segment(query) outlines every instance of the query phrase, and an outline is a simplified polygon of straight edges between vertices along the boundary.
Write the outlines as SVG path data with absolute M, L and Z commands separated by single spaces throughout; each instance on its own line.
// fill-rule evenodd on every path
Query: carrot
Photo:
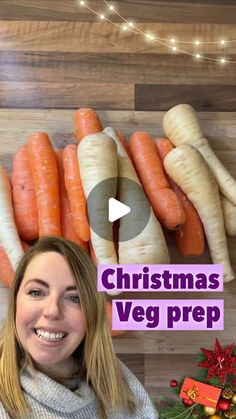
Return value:
M 119 263 L 122 264 L 149 264 L 162 264 L 169 263 L 169 255 L 162 229 L 152 210 L 146 227 L 135 237 L 129 240 L 122 240 L 122 231 L 126 232 L 129 229 L 135 229 L 137 221 L 135 217 L 131 220 L 124 217 L 119 220 L 119 243 L 118 247 Z M 127 183 L 122 180 L 125 179 L 129 179 L 141 186 L 133 165 L 123 145 L 120 141 L 114 129 L 108 127 L 103 131 L 107 134 L 116 142 L 118 154 L 118 168 L 119 174 L 118 197 L 121 202 L 128 203 L 130 198 L 130 190 L 127 190 Z M 145 194 L 139 196 L 140 201 L 137 199 L 136 205 L 143 205 L 144 200 L 147 199 Z
M 167 138 L 158 138 L 155 140 L 156 148 L 157 146 L 158 155 L 159 155 L 162 162 L 163 162 L 165 157 L 169 152 L 173 150 L 174 147 L 170 140 Z M 168 178 L 168 180 L 172 187 L 171 181 L 171 178 Z M 173 184 L 173 181 L 172 182 Z
M 62 153 L 63 159 L 64 173 L 65 185 L 67 192 L 74 224 L 75 230 L 79 238 L 84 241 L 88 241 L 90 238 L 90 230 L 86 211 L 87 211 L 85 194 L 84 193 L 80 175 L 80 172 L 77 155 L 77 145 L 73 144 L 69 144 L 64 148 Z
M 13 204 L 16 226 L 19 234 L 22 239 L 30 241 L 37 239 L 39 237 L 38 214 L 35 191 L 34 189 L 32 176 L 28 159 L 26 144 L 19 148 L 15 155 L 13 162 L 13 169 L 11 179 Z
M 102 131 L 103 129 L 101 122 L 98 115 L 95 110 L 94 110 L 90 108 L 81 108 L 75 112 L 75 123 L 76 137 L 78 142 L 80 142 L 83 137 L 90 134 L 94 134 Z
M 123 334 L 127 332 L 124 330 L 113 330 L 112 327 L 112 304 L 110 302 L 106 301 L 106 313 L 108 321 L 109 328 L 111 336 L 118 336 Z
M 24 252 L 28 252 L 27 251 L 30 247 L 30 245 L 26 242 L 23 240 L 21 240 L 22 245 Z
M 185 222 L 185 214 L 178 198 L 174 191 L 170 187 L 170 185 L 164 172 L 163 166 L 158 154 L 154 143 L 150 135 L 146 132 L 135 132 L 130 139 L 130 151 L 138 176 L 147 195 L 156 216 L 165 227 L 170 230 L 173 230 L 177 228 Z
M 201 221 L 196 210 L 192 204 L 188 199 L 186 195 L 176 184 L 170 177 L 169 182 L 173 190 L 174 190 L 180 201 L 185 213 L 186 219 L 185 223 L 181 227 L 175 231 L 175 238 L 177 246 L 180 252 L 184 256 L 197 256 L 201 255 L 204 251 L 204 233 Z M 174 148 L 172 144 L 169 139 L 165 138 L 159 138 L 155 141 L 157 148 L 158 152 L 161 159 L 163 161 L 167 154 Z
M 14 271 L 16 269 L 20 260 L 24 253 L 20 240 L 16 227 L 14 217 L 12 202 L 12 193 L 10 181 L 7 173 L 4 167 L 0 165 L 0 229 L 0 242 L 4 249 L 9 259 Z
M 168 174 L 186 194 L 188 198 L 193 204 L 199 215 L 203 224 L 213 264 L 223 264 L 224 270 L 224 281 L 227 282 L 235 278 L 235 276 L 231 266 L 229 256 L 225 232 L 223 216 L 218 187 L 214 176 L 200 153 L 192 146 L 188 144 L 184 144 L 175 148 L 167 154 L 164 160 L 164 166 Z
M 228 236 L 236 236 L 236 206 L 223 195 L 221 195 L 222 210 L 223 210 L 225 225 L 225 229 Z
M 14 279 L 14 271 L 10 261 L 2 245 L 0 245 L 0 261 L 1 259 L 0 268 L 0 280 L 1 280 L 10 288 L 12 287 Z M 24 250 L 26 252 L 30 246 L 25 242 L 22 239 L 21 243 Z
M 42 132 L 34 133 L 29 137 L 27 145 L 27 151 L 36 195 L 39 223 L 39 236 L 50 235 L 61 236 L 60 219 L 59 184 L 56 157 L 53 147 L 47 134 Z
M 1 262 L 0 267 L 0 280 L 2 280 L 5 284 L 7 287 L 11 288 L 13 283 L 14 277 L 14 271 L 11 264 L 9 259 L 2 245 L 0 245 L 0 258 Z
M 200 152 L 216 178 L 220 191 L 236 206 L 236 181 L 219 160 L 210 146 L 201 129 L 197 118 L 197 114 L 191 106 L 186 104 L 179 104 L 170 109 L 164 116 L 163 125 L 165 135 L 171 140 L 173 144 L 177 146 L 181 144 L 191 144 Z
M 57 160 L 57 164 L 59 179 L 60 204 L 61 224 L 61 231 L 63 237 L 72 241 L 76 243 L 80 246 L 84 248 L 84 250 L 88 251 L 88 244 L 84 241 L 79 238 L 76 232 L 73 220 L 70 206 L 68 196 L 65 185 L 64 169 L 63 164 L 63 150 L 55 150 Z M 77 154 L 76 155 L 77 160 Z
M 112 138 L 101 132 L 96 134 L 87 135 L 78 145 L 78 157 L 80 172 L 84 193 L 87 199 L 94 187 L 98 184 L 111 178 L 117 179 L 118 172 L 117 169 L 117 148 L 115 143 Z M 91 227 L 90 229 L 92 246 L 98 263 L 109 264 L 117 264 L 117 257 L 113 241 L 106 239 L 113 236 L 112 225 L 109 221 L 107 215 L 108 201 L 111 197 L 115 198 L 117 190 L 117 182 L 111 182 L 110 187 L 104 188 L 98 191 L 100 194 L 91 204 L 88 200 L 88 216 L 91 223 L 98 229 L 104 233 L 101 238 Z

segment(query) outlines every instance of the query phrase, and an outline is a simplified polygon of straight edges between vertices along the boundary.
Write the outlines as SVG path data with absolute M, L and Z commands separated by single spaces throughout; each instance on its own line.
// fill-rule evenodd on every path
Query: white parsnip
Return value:
M 224 218 L 226 234 L 229 236 L 236 236 L 236 206 L 223 195 L 221 195 L 221 200 Z
M 202 155 L 216 178 L 220 191 L 236 206 L 236 181 L 220 161 L 211 148 L 200 127 L 196 113 L 190 105 L 186 104 L 179 104 L 170 109 L 164 116 L 163 123 L 163 128 L 166 135 L 173 143 L 176 146 L 187 143 L 193 145 Z
M 235 276 L 230 263 L 226 237 L 225 232 L 223 215 L 218 187 L 215 178 L 199 151 L 189 144 L 184 144 L 172 150 L 164 159 L 164 166 L 168 174 L 178 185 L 185 193 L 196 209 L 200 217 L 203 224 L 213 264 L 223 264 L 224 270 L 224 282 L 230 282 Z
M 169 255 L 163 232 L 160 224 L 151 209 L 151 213 L 147 224 L 143 231 L 133 238 L 129 240 L 123 241 L 121 237 L 121 231 L 126 232 L 128 229 L 135 232 L 136 225 L 135 227 L 136 220 L 132 217 L 129 219 L 125 217 L 120 219 L 119 238 L 119 256 L 119 264 L 162 264 L 169 263 Z M 119 177 L 118 194 L 118 199 L 125 204 L 129 201 L 131 192 L 127 184 L 123 179 L 128 179 L 141 186 L 135 170 L 131 161 L 124 147 L 114 129 L 110 127 L 108 127 L 103 131 L 116 141 L 118 157 L 118 173 Z M 147 199 L 144 193 L 142 198 L 140 193 L 140 196 L 138 195 L 136 204 L 138 205 L 138 199 Z M 132 221 L 135 225 L 131 225 Z
M 13 270 L 15 271 L 24 253 L 15 223 L 13 210 L 12 203 L 12 194 L 10 181 L 7 173 L 4 167 L 0 164 L 0 242 L 4 249 L 11 263 Z
M 95 186 L 104 181 L 110 178 L 117 178 L 117 148 L 113 139 L 107 135 L 102 133 L 92 134 L 84 137 L 78 145 L 78 161 L 80 170 L 80 174 L 83 188 L 86 199 Z M 114 243 L 112 240 L 113 230 L 112 223 L 109 222 L 106 204 L 111 197 L 116 198 L 117 184 L 113 182 L 110 188 L 99 189 L 100 193 L 96 200 L 93 200 L 93 206 L 89 205 L 89 201 L 87 201 L 88 208 L 88 215 L 91 223 L 91 216 L 93 219 L 93 225 L 99 225 L 104 234 L 101 236 L 96 233 L 94 229 L 90 228 L 91 234 L 91 240 L 95 255 L 98 263 L 107 264 L 114 264 L 118 263 Z M 101 237 L 110 237 L 110 241 Z

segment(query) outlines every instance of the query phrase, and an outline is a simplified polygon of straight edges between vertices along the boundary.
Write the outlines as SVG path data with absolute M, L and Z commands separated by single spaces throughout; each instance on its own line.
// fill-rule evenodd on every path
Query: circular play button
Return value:
M 121 177 L 112 177 L 97 184 L 90 192 L 87 199 L 87 207 L 90 225 L 93 231 L 102 238 L 113 242 L 113 223 L 118 220 L 119 224 L 118 231 L 119 242 L 130 240 L 141 233 L 149 221 L 151 207 L 145 194 L 141 186 L 135 182 L 127 178 Z

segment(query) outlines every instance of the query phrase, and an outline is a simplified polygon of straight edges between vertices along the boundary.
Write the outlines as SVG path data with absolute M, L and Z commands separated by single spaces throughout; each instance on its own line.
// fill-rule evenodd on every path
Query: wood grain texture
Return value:
M 0 0 L 0 162 L 11 172 L 13 155 L 18 147 L 25 142 L 32 131 L 46 131 L 51 136 L 54 146 L 63 147 L 67 144 L 76 142 L 73 124 L 73 108 L 91 106 L 98 110 L 104 126 L 113 126 L 123 132 L 128 138 L 133 131 L 140 130 L 149 131 L 154 138 L 163 136 L 162 123 L 164 111 L 178 103 L 188 102 L 198 110 L 200 123 L 213 149 L 231 173 L 236 177 L 236 64 L 223 64 L 195 59 L 185 55 L 174 53 L 164 46 L 153 44 L 130 32 L 124 32 L 110 24 L 100 21 L 85 9 L 78 6 L 78 0 Z M 225 286 L 224 293 L 194 293 L 194 298 L 223 298 L 225 302 L 225 330 L 218 332 L 157 332 L 129 332 L 113 339 L 116 352 L 119 356 L 138 377 L 152 397 L 159 403 L 163 397 L 174 398 L 169 388 L 169 380 L 196 372 L 196 356 L 200 347 L 213 348 L 214 338 L 218 337 L 222 345 L 227 345 L 235 340 L 236 316 L 236 280 Z M 236 0 L 187 0 L 183 1 L 161 0 L 118 0 L 113 3 L 123 16 L 137 23 L 142 30 L 149 30 L 168 40 L 174 35 L 178 40 L 202 40 L 236 39 Z M 212 44 L 196 47 L 184 46 L 190 52 L 205 54 L 213 58 L 225 56 L 236 61 L 236 43 L 230 43 L 224 47 Z M 175 247 L 172 233 L 165 233 L 171 255 L 171 263 L 210 263 L 210 258 L 207 249 L 201 259 L 190 258 L 186 260 L 179 255 Z M 8 305 L 9 290 L 0 282 L 0 325 L 5 320 Z M 151 298 L 193 298 L 193 294 L 152 293 Z M 232 265 L 236 271 L 236 238 L 228 238 Z M 105 10 L 103 0 L 90 0 L 90 5 L 100 12 Z M 150 299 L 150 293 L 144 293 L 143 298 Z M 128 293 L 123 293 L 122 298 L 131 297 Z M 110 15 L 116 22 L 120 21 L 117 17 Z M 140 298 L 137 292 L 132 298 Z
M 218 111 L 232 111 L 236 109 L 236 85 L 227 86 L 229 85 L 211 85 L 205 86 L 196 84 L 192 85 L 144 85 L 135 85 L 135 109 L 139 110 L 143 109 L 147 110 L 168 110 L 175 104 L 179 103 L 181 97 L 181 102 L 190 104 L 197 111 L 209 111 L 213 110 Z M 222 94 L 224 91 L 224 97 Z
M 156 0 L 120 0 L 115 2 L 121 14 L 128 18 L 132 18 L 136 21 L 157 22 L 196 22 L 223 23 L 230 24 L 236 22 L 236 6 L 234 0 L 227 0 L 223 2 L 220 0 L 198 0 L 194 2 L 190 0 L 180 1 L 164 0 L 166 1 Z M 1 0 L 0 19 L 11 20 L 17 19 L 20 20 L 44 20 L 59 21 L 63 20 L 74 21 L 94 21 L 94 17 L 87 11 L 83 8 L 78 7 L 78 0 L 42 0 L 39 2 L 36 0 Z M 88 3 L 96 10 L 104 11 L 105 8 L 101 0 L 92 0 Z
M 190 103 L 197 104 L 197 110 L 204 110 L 209 102 L 213 111 L 235 110 L 234 87 L 236 83 L 235 64 L 222 65 L 213 61 L 199 61 L 187 55 L 174 53 L 167 47 L 156 43 L 148 42 L 142 37 L 130 32 L 125 33 L 110 23 L 100 22 L 92 15 L 79 6 L 77 1 L 49 1 L 35 2 L 17 0 L 8 2 L 1 0 L 0 51 L 0 107 L 65 108 L 71 109 L 81 106 L 93 106 L 98 109 L 145 110 L 164 110 L 178 102 L 181 86 L 186 86 L 183 94 Z M 158 34 L 159 37 L 169 39 L 173 36 L 180 40 L 204 39 L 210 42 L 223 38 L 227 40 L 236 38 L 234 13 L 236 5 L 231 2 L 222 3 L 217 1 L 201 2 L 172 2 L 121 1 L 117 5 L 121 13 L 128 18 L 133 18 L 142 30 Z M 236 43 L 229 43 L 226 48 L 215 44 L 209 44 L 199 47 L 187 44 L 181 45 L 187 52 L 199 53 L 217 59 L 224 55 L 229 59 L 236 60 Z M 93 1 L 94 7 L 104 7 L 104 1 Z M 169 91 L 168 85 L 177 87 Z M 226 85 L 226 90 L 220 89 Z M 168 11 L 169 20 L 166 19 Z
M 67 84 L 74 82 L 76 83 L 95 84 L 101 83 L 114 84 L 145 84 L 148 89 L 150 84 L 158 85 L 163 84 L 168 88 L 168 85 L 193 85 L 203 85 L 207 91 L 208 85 L 235 85 L 236 81 L 236 73 L 233 65 L 220 66 L 211 62 L 199 63 L 185 56 L 162 55 L 160 59 L 157 55 L 124 53 L 120 54 L 116 53 L 107 54 L 54 52 L 52 53 L 40 52 L 2 51 L 0 58 L 1 81 L 21 82 L 18 87 L 22 96 L 23 102 L 23 89 L 27 86 L 26 82 L 50 82 L 63 83 L 66 90 Z M 58 108 L 56 100 L 54 106 Z M 222 90 L 222 100 L 224 95 Z M 173 68 L 175 69 L 174 75 Z
M 134 100 L 134 86 L 129 84 L 97 84 L 67 83 L 66 86 L 62 83 L 34 82 L 28 82 L 24 84 L 24 93 L 22 90 L 22 83 L 18 82 L 0 82 L 0 89 L 4 108 L 15 106 L 19 108 L 65 108 L 72 109 L 80 107 L 96 107 L 96 109 L 104 109 L 104 107 L 111 109 L 126 109 L 133 108 Z
M 3 51 L 52 52 L 97 53 L 147 53 L 153 55 L 165 54 L 168 48 L 160 43 L 147 41 L 143 36 L 139 36 L 135 33 L 129 31 L 125 32 L 119 28 L 108 22 L 71 22 L 63 21 L 59 22 L 49 21 L 31 21 L 6 21 L 1 22 L 0 33 L 0 48 Z M 222 39 L 234 39 L 235 35 L 235 25 L 217 24 L 198 24 L 180 23 L 176 24 L 166 23 L 149 23 L 137 25 L 139 29 L 145 32 L 149 31 L 154 34 L 158 34 L 159 39 L 166 38 L 166 44 L 172 46 L 169 39 L 175 35 L 176 40 L 193 41 L 197 39 L 201 40 L 204 33 L 204 38 L 210 42 Z M 226 46 L 222 46 L 217 43 L 197 46 L 193 45 L 183 44 L 180 46 L 187 51 L 199 52 L 206 54 L 223 54 L 226 50 Z M 227 48 L 227 54 L 236 54 L 236 43 L 228 43 Z

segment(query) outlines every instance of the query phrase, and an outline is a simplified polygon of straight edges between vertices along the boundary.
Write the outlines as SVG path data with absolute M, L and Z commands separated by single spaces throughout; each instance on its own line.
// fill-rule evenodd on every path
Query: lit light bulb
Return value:
M 127 21 L 126 19 L 121 16 L 120 17 L 127 23 L 118 25 L 122 30 L 141 34 L 148 39 L 154 41 L 161 43 L 162 38 L 161 38 L 156 34 L 153 35 L 149 33 L 145 33 L 142 31 L 136 32 L 130 28 L 136 28 L 135 23 Z M 170 50 L 188 54 L 197 59 L 212 59 L 204 55 L 203 56 L 196 52 L 200 49 L 195 49 L 195 54 L 181 49 L 177 48 L 178 43 L 178 39 L 168 37 L 169 44 L 164 44 Z M 196 39 L 189 42 L 187 41 L 181 41 L 197 45 L 208 44 L 206 43 L 218 44 L 218 46 L 223 46 L 230 42 L 234 42 L 235 40 L 226 40 L 222 37 L 223 38 L 218 38 L 218 41 L 208 42 L 200 39 Z M 101 20 L 105 20 L 110 21 L 106 16 L 106 11 L 104 14 L 100 14 L 94 11 L 87 6 L 87 0 L 78 0 L 78 5 L 83 6 L 89 10 L 95 15 L 99 17 Z M 228 60 L 223 57 L 219 57 L 213 60 L 219 63 L 229 65 L 231 62 L 236 64 L 236 60 Z M 113 5 L 108 4 L 108 1 L 104 1 L 107 5 L 109 10 L 119 14 L 116 9 Z M 116 24 L 115 22 L 109 21 L 112 23 Z M 224 51 L 224 48 L 221 49 Z

